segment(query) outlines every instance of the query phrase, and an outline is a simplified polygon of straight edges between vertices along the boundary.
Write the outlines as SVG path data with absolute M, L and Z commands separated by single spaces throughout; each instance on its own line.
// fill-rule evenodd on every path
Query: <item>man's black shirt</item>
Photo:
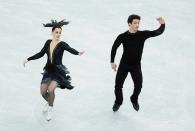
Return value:
M 157 30 L 151 31 L 138 31 L 135 33 L 131 33 L 128 31 L 125 32 L 119 35 L 116 39 L 112 47 L 111 54 L 111 63 L 115 62 L 114 61 L 117 49 L 120 45 L 122 42 L 123 46 L 123 53 L 121 61 L 123 64 L 130 65 L 136 65 L 140 64 L 141 59 L 144 45 L 145 40 L 148 38 L 157 36 L 163 33 L 165 28 L 165 24 L 161 24 L 161 25 Z

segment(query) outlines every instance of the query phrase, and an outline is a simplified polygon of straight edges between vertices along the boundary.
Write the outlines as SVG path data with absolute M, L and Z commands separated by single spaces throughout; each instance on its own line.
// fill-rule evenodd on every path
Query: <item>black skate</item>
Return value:
M 137 100 L 133 100 L 132 96 L 130 99 L 134 109 L 137 111 L 139 110 L 139 105 Z
M 115 103 L 113 106 L 113 108 L 112 108 L 114 112 L 118 111 L 118 110 L 120 107 L 121 106 Z

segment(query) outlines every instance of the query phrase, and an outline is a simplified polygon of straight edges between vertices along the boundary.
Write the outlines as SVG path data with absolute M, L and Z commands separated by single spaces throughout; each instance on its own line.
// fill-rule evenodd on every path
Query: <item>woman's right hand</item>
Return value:
M 111 63 L 111 68 L 116 72 L 117 65 L 115 63 Z
M 79 51 L 79 56 L 83 55 L 85 52 L 83 49 L 80 53 Z
M 25 64 L 29 61 L 27 59 L 23 61 L 23 65 L 25 68 Z

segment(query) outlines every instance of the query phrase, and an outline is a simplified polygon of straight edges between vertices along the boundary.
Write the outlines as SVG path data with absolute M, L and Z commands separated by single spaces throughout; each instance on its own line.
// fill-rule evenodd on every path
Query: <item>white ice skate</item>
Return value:
M 43 108 L 42 112 L 45 113 L 48 111 L 49 105 L 50 104 L 46 103 Z
M 48 107 L 47 116 L 46 117 L 47 121 L 50 121 L 52 118 L 53 112 L 52 114 L 53 107 L 51 106 Z

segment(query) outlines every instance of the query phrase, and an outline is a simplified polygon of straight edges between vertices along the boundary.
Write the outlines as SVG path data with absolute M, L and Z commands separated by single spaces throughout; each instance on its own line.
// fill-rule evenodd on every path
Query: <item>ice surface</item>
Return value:
M 69 0 L 14 0 L 0 0 L 0 14 L 1 19 L 0 24 L 0 58 L 1 62 L 0 67 L 0 131 L 102 131 L 194 131 L 195 127 L 194 123 L 195 119 L 195 84 L 194 80 L 195 76 L 195 45 L 194 40 L 195 2 L 192 0 L 166 0 L 162 1 L 158 0 L 139 0 L 135 1 L 131 0 L 87 0 L 83 1 Z M 129 99 L 133 89 L 133 84 L 129 74 L 124 85 L 124 102 L 118 113 L 113 113 L 112 108 L 114 100 L 114 86 L 115 72 L 112 71 L 110 65 L 110 53 L 111 47 L 117 35 L 129 29 L 126 22 L 127 17 L 133 13 L 138 14 L 142 17 L 140 30 L 152 30 L 158 28 L 159 25 L 155 18 L 159 16 L 164 16 L 166 23 L 166 28 L 164 34 L 158 37 L 152 38 L 146 41 L 143 54 L 142 65 L 143 75 L 144 79 L 143 86 L 139 101 L 141 110 L 138 112 L 134 111 Z M 49 122 L 45 121 L 41 112 L 44 102 L 40 95 L 39 90 L 42 69 L 46 61 L 46 56 L 36 61 L 30 61 L 23 69 L 22 61 L 40 50 L 47 39 L 51 38 L 50 34 L 50 29 L 42 27 L 42 23 L 49 22 L 51 18 L 60 20 L 65 18 L 71 21 L 70 25 L 63 27 L 62 40 L 66 41 L 71 46 L 79 50 L 84 50 L 87 52 L 81 57 L 72 55 L 66 52 L 64 53 L 63 62 L 71 72 L 75 89 L 71 91 L 57 89 L 54 110 L 54 116 L 53 120 Z M 117 50 L 116 63 L 118 64 L 122 51 L 121 47 Z

